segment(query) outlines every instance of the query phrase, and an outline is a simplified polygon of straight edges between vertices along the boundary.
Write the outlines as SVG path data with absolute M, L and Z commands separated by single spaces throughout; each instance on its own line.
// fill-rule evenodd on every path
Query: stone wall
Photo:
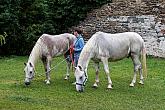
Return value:
M 99 9 L 93 10 L 92 12 L 88 13 L 87 18 L 77 26 L 82 28 L 84 32 L 84 36 L 87 41 L 95 32 L 100 31 L 111 33 L 115 33 L 124 32 L 130 31 L 139 33 L 143 38 L 145 42 L 146 46 L 147 54 L 150 55 L 161 57 L 165 57 L 165 0 L 113 0 L 113 3 L 110 3 L 103 6 Z

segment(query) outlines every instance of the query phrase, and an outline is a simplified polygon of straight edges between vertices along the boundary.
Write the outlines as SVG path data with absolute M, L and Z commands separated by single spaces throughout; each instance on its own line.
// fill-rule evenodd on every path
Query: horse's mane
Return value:
M 98 45 L 97 44 L 95 41 L 96 38 L 94 34 L 88 41 L 85 45 L 81 53 L 79 58 L 78 63 L 79 64 L 84 67 L 88 66 L 88 63 L 91 57 L 93 57 L 94 54 L 96 50 L 94 47 Z
M 32 65 L 35 65 L 36 61 L 40 58 L 41 54 L 41 47 L 42 43 L 40 39 L 38 39 L 30 54 L 28 62 L 33 62 L 34 64 Z
M 103 32 L 96 32 L 88 41 L 85 45 L 81 53 L 83 54 L 84 52 L 84 54 L 87 53 L 93 53 L 97 51 L 98 49 L 98 44 L 102 43 L 106 42 L 105 41 L 104 37 L 100 37 L 101 34 L 103 34 Z M 91 52 L 91 50 L 92 50 L 92 51 Z

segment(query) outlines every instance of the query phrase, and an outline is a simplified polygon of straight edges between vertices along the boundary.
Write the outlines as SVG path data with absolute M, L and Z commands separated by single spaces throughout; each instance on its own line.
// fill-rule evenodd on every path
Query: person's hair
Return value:
M 75 29 L 74 27 L 74 32 L 75 30 L 78 34 L 82 34 L 82 29 L 76 27 Z

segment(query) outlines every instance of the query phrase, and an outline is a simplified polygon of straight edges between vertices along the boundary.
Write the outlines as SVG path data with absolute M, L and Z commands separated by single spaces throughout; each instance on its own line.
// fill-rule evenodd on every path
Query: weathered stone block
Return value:
M 92 35 L 93 34 L 98 31 L 102 31 L 112 33 L 124 32 L 128 31 L 132 31 L 136 32 L 140 34 L 144 40 L 146 45 L 147 54 L 156 56 L 163 57 L 165 58 L 165 45 L 164 41 L 165 35 L 165 24 L 165 4 L 164 0 L 113 0 L 113 3 L 110 3 L 103 6 L 99 9 L 97 9 L 90 13 L 88 13 L 87 17 L 84 21 L 80 23 L 80 25 L 86 33 L 84 37 L 88 40 Z

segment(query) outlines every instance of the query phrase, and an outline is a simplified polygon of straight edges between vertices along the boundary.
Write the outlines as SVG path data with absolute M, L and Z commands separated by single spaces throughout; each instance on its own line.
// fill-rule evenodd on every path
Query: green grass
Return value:
M 72 71 L 69 81 L 63 80 L 66 70 L 65 62 L 60 65 L 56 69 L 51 72 L 51 84 L 47 86 L 44 82 L 45 79 L 44 70 L 41 62 L 38 60 L 36 70 L 37 71 L 36 75 L 30 86 L 26 87 L 23 82 L 24 80 L 24 72 L 23 74 L 24 65 L 23 63 L 27 61 L 28 57 L 23 57 L 13 56 L 9 58 L 1 58 L 0 61 L 0 110 L 62 110 L 165 110 L 165 59 L 155 58 L 147 58 L 148 77 L 145 81 L 145 85 L 140 85 L 137 83 L 134 88 L 129 87 L 129 83 L 131 82 L 133 74 L 133 67 L 132 63 L 130 59 L 126 59 L 121 61 L 115 62 L 111 62 L 109 65 L 111 69 L 111 78 L 113 82 L 113 90 L 106 90 L 107 84 L 106 76 L 103 70 L 103 66 L 101 64 L 100 73 L 100 83 L 97 89 L 92 88 L 94 81 L 95 75 L 95 71 L 92 67 L 92 62 L 90 62 L 88 73 L 89 78 L 86 84 L 85 91 L 84 93 L 80 93 L 76 92 L 75 88 L 72 84 L 75 79 Z M 54 59 L 52 65 L 55 65 L 62 60 L 62 57 L 57 57 L 59 58 Z

